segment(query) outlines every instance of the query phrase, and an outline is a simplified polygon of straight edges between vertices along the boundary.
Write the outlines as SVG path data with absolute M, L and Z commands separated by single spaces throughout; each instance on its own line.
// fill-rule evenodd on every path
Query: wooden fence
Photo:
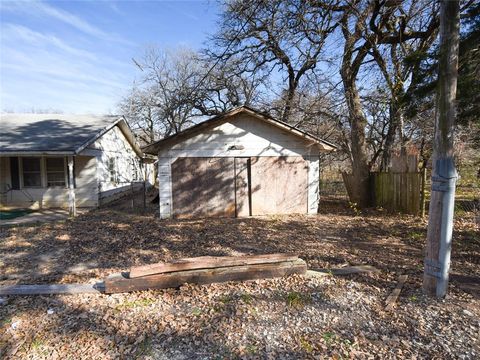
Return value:
M 385 209 L 390 212 L 397 212 L 416 215 L 420 214 L 422 174 L 419 172 L 372 172 L 370 179 L 371 198 L 374 205 Z M 353 191 L 353 184 L 355 179 L 351 174 L 343 173 L 343 179 L 350 199 L 352 199 Z
M 386 209 L 391 212 L 399 212 L 409 214 L 418 215 L 420 211 L 420 200 L 422 176 L 420 172 L 408 172 L 404 173 L 388 172 L 374 172 L 372 174 L 374 197 L 375 205 Z

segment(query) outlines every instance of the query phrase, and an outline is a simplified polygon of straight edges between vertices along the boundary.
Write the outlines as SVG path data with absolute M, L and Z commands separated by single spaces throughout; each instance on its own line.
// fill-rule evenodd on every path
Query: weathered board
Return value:
M 293 157 L 263 157 L 241 158 L 218 157 L 206 158 L 179 158 L 171 164 L 172 178 L 173 212 L 175 217 L 180 218 L 222 216 L 227 217 L 257 215 L 302 213 L 308 213 L 308 162 L 302 156 Z
M 8 285 L 0 287 L 0 295 L 32 295 L 55 294 L 71 294 L 94 293 L 103 293 L 103 283 L 98 283 L 96 284 L 53 284 L 31 285 Z
M 386 302 L 386 310 L 390 310 L 393 309 L 403 287 L 408 278 L 408 275 L 400 275 L 399 278 L 398 282 L 395 288 L 389 296 L 387 297 Z
M 306 275 L 309 277 L 316 277 L 333 275 L 338 276 L 343 276 L 347 275 L 363 273 L 380 272 L 380 270 L 372 266 L 368 265 L 360 265 L 356 266 L 352 266 L 341 268 L 324 269 L 314 270 L 308 270 Z
M 192 270 L 175 272 L 154 275 L 131 279 L 124 274 L 115 274 L 110 276 L 105 279 L 105 292 L 110 293 L 127 292 L 151 289 L 176 288 L 186 283 L 207 284 L 219 282 L 252 280 L 257 279 L 280 277 L 293 274 L 305 274 L 307 266 L 303 260 L 299 259 L 294 261 L 287 261 L 279 263 L 247 265 L 217 268 Z
M 303 213 L 308 213 L 308 162 L 301 157 L 285 157 L 257 157 L 251 158 L 251 191 L 252 215 L 284 214 Z
M 224 267 L 244 265 L 252 265 L 266 263 L 277 263 L 287 261 L 294 261 L 298 259 L 298 257 L 294 255 L 282 254 L 268 254 L 264 255 L 244 256 L 225 256 L 219 257 L 207 256 L 191 258 L 186 258 L 166 263 L 159 263 L 130 268 L 129 278 L 136 278 L 156 274 L 179 271 Z
M 409 214 L 417 215 L 420 210 L 421 180 L 422 176 L 420 172 L 398 173 L 390 172 L 372 172 L 375 196 L 375 205 L 381 207 L 382 207 L 391 212 L 399 212 Z
M 422 175 L 420 172 L 399 173 L 389 172 L 371 172 L 370 185 L 372 198 L 375 206 L 383 208 L 390 212 L 397 212 L 416 215 L 420 212 L 420 202 Z M 353 194 L 354 184 L 356 180 L 352 174 L 342 173 L 342 175 L 347 192 L 351 201 L 353 201 Z
M 396 154 L 391 157 L 391 164 L 390 171 L 395 173 L 414 172 L 418 172 L 418 164 L 419 160 L 417 154 L 412 154 L 404 155 L 400 154 Z

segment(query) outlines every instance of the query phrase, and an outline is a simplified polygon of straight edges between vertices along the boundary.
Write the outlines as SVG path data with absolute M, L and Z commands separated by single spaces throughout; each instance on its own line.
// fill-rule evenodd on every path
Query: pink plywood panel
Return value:
M 301 157 L 256 157 L 251 159 L 251 185 L 252 215 L 282 214 L 303 213 L 307 213 L 308 162 Z
M 179 218 L 210 217 L 218 216 L 223 217 L 235 217 L 235 191 L 234 158 L 193 158 L 179 158 L 174 161 L 171 166 L 172 170 L 172 181 L 173 213 L 174 217 Z

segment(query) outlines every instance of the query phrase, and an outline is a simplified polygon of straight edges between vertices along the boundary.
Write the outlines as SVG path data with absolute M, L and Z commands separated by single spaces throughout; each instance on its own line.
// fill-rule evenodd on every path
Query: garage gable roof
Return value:
M 120 116 L 76 115 L 52 114 L 0 114 L 0 124 L 2 131 L 0 137 L 0 154 L 33 154 L 37 153 L 44 154 L 50 153 L 62 155 L 71 154 L 78 154 L 114 127 L 118 126 L 136 153 L 141 157 L 142 151 L 136 142 L 133 134 L 124 118 Z
M 270 124 L 287 131 L 305 140 L 317 144 L 322 150 L 333 151 L 337 148 L 337 146 L 327 141 L 321 139 L 311 134 L 296 127 L 276 119 L 266 114 L 246 106 L 242 106 L 231 110 L 222 114 L 213 117 L 176 134 L 167 137 L 161 140 L 152 143 L 142 148 L 145 153 L 155 155 L 164 147 L 180 142 L 194 134 L 196 134 L 216 126 L 222 123 L 226 122 L 234 116 L 243 113 L 250 115 L 256 119 Z

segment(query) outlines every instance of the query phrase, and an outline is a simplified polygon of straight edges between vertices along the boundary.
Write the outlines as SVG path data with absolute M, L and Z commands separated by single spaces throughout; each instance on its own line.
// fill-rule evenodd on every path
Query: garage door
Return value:
M 282 214 L 307 213 L 308 162 L 301 157 L 257 157 L 251 159 L 251 211 L 252 215 Z
M 178 158 L 172 165 L 172 185 L 173 207 L 173 215 L 178 218 L 187 217 L 235 217 L 235 201 L 234 158 Z
M 178 158 L 172 165 L 172 175 L 173 215 L 178 218 L 199 217 L 227 217 L 257 215 L 301 213 L 307 213 L 307 200 L 308 166 L 306 161 L 301 157 L 267 157 L 231 158 Z

